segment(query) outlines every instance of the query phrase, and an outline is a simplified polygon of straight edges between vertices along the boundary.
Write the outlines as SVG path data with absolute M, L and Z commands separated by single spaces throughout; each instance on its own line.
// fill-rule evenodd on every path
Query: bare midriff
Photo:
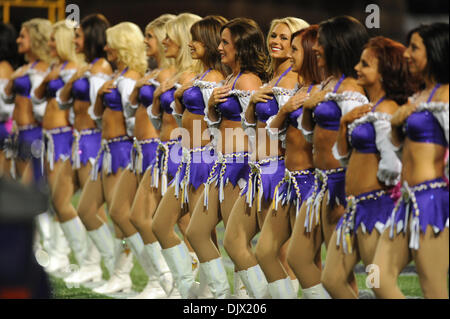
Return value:
M 436 144 L 419 142 L 415 142 L 406 137 L 403 147 L 402 162 L 403 166 L 402 173 L 402 180 L 406 181 L 410 187 L 424 182 L 442 177 L 444 172 L 445 162 L 444 163 L 445 149 L 443 146 Z
M 285 164 L 286 168 L 291 171 L 296 171 L 308 169 L 313 168 L 312 148 L 312 144 L 307 142 L 304 138 L 301 131 L 294 127 L 289 125 L 286 132 Z
M 74 109 L 75 117 L 74 128 L 79 131 L 90 129 L 94 129 L 97 127 L 95 122 L 88 113 L 88 110 L 90 106 L 90 102 L 75 100 L 74 103 Z
M 218 148 L 222 154 L 228 154 L 233 153 L 248 152 L 249 148 L 249 144 L 248 137 L 243 129 L 240 121 L 222 120 L 220 125 L 219 130 L 221 134 L 220 138 Z
M 158 137 L 158 133 L 152 124 L 147 113 L 147 109 L 143 106 L 139 106 L 136 111 L 135 116 L 135 120 L 134 135 L 136 139 L 141 141 Z
M 122 111 L 117 111 L 106 108 L 104 111 L 102 119 L 102 138 L 108 140 L 118 137 L 127 135 L 125 120 L 124 116 Z
M 193 149 L 197 148 L 202 147 L 210 143 L 211 139 L 209 138 L 209 134 L 207 130 L 207 125 L 204 119 L 204 115 L 195 114 L 185 110 L 182 117 L 182 125 L 185 130 L 189 133 L 189 140 L 187 141 L 183 138 L 182 143 L 183 147 Z
M 160 133 L 160 140 L 164 142 L 175 139 L 177 139 L 180 134 L 175 134 L 175 132 L 173 132 L 178 126 L 174 117 L 170 114 L 168 114 L 164 112 L 162 116 L 162 125 Z
M 326 170 L 342 167 L 339 161 L 335 159 L 332 153 L 332 148 L 336 141 L 338 135 L 338 131 L 335 131 L 324 129 L 317 125 L 314 127 L 313 144 L 313 157 L 314 167 L 319 169 Z
M 345 190 L 347 195 L 352 195 L 356 196 L 365 193 L 382 189 L 386 187 L 380 183 L 377 177 L 378 165 L 380 158 L 378 154 L 372 153 L 361 153 L 353 149 L 346 172 L 346 181 Z
M 19 127 L 27 125 L 37 125 L 38 123 L 34 117 L 32 103 L 30 98 L 23 96 L 16 95 L 15 100 L 15 105 L 13 113 L 13 119 Z
M 51 129 L 68 126 L 70 125 L 69 118 L 69 110 L 61 110 L 55 98 L 51 98 L 53 99 L 48 100 L 47 104 L 43 118 L 42 125 L 43 129 L 49 130 Z
M 266 128 L 266 123 L 258 121 L 257 120 L 256 141 L 255 140 L 257 152 L 256 153 L 256 160 L 261 160 L 272 157 L 276 157 L 285 154 L 283 149 L 280 141 L 276 141 L 270 138 L 267 133 Z

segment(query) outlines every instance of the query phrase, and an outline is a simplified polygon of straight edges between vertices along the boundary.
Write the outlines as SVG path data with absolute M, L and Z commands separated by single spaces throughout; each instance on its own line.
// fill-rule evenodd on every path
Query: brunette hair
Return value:
M 259 76 L 263 82 L 268 82 L 268 75 L 266 71 L 268 60 L 265 47 L 264 36 L 259 26 L 254 20 L 247 18 L 236 18 L 222 26 L 221 33 L 226 28 L 230 30 L 231 35 L 236 51 L 236 60 L 240 63 L 241 72 L 252 72 Z
M 407 102 L 407 98 L 413 94 L 416 88 L 415 82 L 413 80 L 409 75 L 407 63 L 403 56 L 405 50 L 406 50 L 405 46 L 398 42 L 382 36 L 378 36 L 369 40 L 365 48 L 371 50 L 378 60 L 378 71 L 382 78 L 382 86 L 386 94 L 386 99 L 394 100 L 397 104 L 401 105 Z
M 207 67 L 221 72 L 225 76 L 228 74 L 227 70 L 221 62 L 221 58 L 218 49 L 221 40 L 220 35 L 220 30 L 223 25 L 229 21 L 224 17 L 215 15 L 211 15 L 206 17 L 199 21 L 193 24 L 190 30 L 193 41 L 199 41 L 204 45 L 205 49 L 205 62 Z
M 359 61 L 364 46 L 370 38 L 365 27 L 359 21 L 352 17 L 348 16 L 338 16 L 319 23 L 319 43 L 324 49 L 326 64 L 326 72 L 333 75 L 342 74 L 356 78 L 356 72 L 353 68 Z
M 449 24 L 447 23 L 438 22 L 428 25 L 421 25 L 408 33 L 407 39 L 409 44 L 413 33 L 418 33 L 420 37 L 421 37 L 426 49 L 427 61 L 426 72 L 434 78 L 437 82 L 445 84 L 449 83 Z
M 106 29 L 110 28 L 110 23 L 104 15 L 100 14 L 93 14 L 88 16 L 87 16 L 82 20 L 80 25 L 83 31 L 84 35 L 84 52 L 87 62 L 92 62 L 96 58 L 106 58 L 106 54 L 104 50 L 106 43 Z
M 303 51 L 303 62 L 299 73 L 303 78 L 306 83 L 313 84 L 318 84 L 323 80 L 324 76 L 323 71 L 318 69 L 317 63 L 317 59 L 312 49 L 312 48 L 317 41 L 319 26 L 317 25 L 312 25 L 307 28 L 297 31 L 292 34 L 291 43 L 297 37 L 301 37 L 301 43 Z

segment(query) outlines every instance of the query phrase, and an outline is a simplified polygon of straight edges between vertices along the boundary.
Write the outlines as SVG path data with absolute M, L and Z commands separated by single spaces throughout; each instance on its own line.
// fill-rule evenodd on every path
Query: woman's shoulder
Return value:
M 342 93 L 346 91 L 358 92 L 359 93 L 363 95 L 365 95 L 365 91 L 364 91 L 363 87 L 358 84 L 356 79 L 351 77 L 348 77 L 344 79 L 342 83 L 339 87 L 337 93 Z
M 262 86 L 262 82 L 258 75 L 255 74 L 250 72 L 247 72 L 242 74 L 239 78 L 236 83 L 235 88 L 236 89 L 244 91 L 248 91 L 255 90 Z
M 101 73 L 109 75 L 113 74 L 113 71 L 111 66 L 107 60 L 103 58 L 100 58 L 92 65 L 91 70 L 91 74 Z
M 13 67 L 11 65 L 8 61 L 0 61 L 0 78 L 9 78 L 10 76 L 14 71 Z

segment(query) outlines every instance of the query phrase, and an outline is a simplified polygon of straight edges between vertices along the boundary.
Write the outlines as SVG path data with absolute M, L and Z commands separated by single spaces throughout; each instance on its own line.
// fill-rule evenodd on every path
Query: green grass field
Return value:
M 50 277 L 53 289 L 53 297 L 59 299 L 111 299 L 108 296 L 96 294 L 92 290 L 82 287 L 78 288 L 72 287 L 67 287 L 63 280 L 56 277 L 52 276 Z M 403 274 L 399 276 L 398 284 L 401 290 L 406 296 L 418 298 L 423 298 L 423 296 L 417 275 L 413 274 Z M 134 266 L 131 273 L 131 277 L 133 284 L 133 290 L 137 292 L 141 292 L 147 283 L 147 276 L 142 268 L 134 257 Z M 234 292 L 233 281 L 233 270 L 231 262 L 226 252 L 221 244 L 223 241 L 224 231 L 223 224 L 218 224 L 217 233 L 220 248 L 227 272 L 230 285 L 232 292 Z M 362 273 L 358 273 L 356 274 L 359 290 L 369 290 L 366 286 L 366 274 Z M 79 194 L 74 196 L 73 202 L 76 208 L 79 198 Z M 109 276 L 108 275 L 106 269 L 102 266 L 105 274 L 103 279 L 107 280 Z M 322 249 L 322 259 L 324 262 L 326 255 L 325 249 Z M 71 254 L 71 262 L 76 263 L 72 255 Z M 303 296 L 300 288 L 299 293 L 299 297 Z M 180 234 L 177 229 L 177 233 Z M 258 236 L 255 239 L 256 242 Z

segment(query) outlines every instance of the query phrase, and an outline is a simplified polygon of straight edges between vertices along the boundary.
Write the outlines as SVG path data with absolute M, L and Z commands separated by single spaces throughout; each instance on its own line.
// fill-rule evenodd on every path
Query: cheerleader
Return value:
M 318 70 L 316 61 L 312 48 L 317 40 L 318 25 L 314 25 L 292 34 L 292 40 L 290 58 L 292 69 L 297 75 L 298 87 L 292 90 L 286 91 L 286 96 L 279 97 L 281 106 L 277 114 L 270 116 L 267 120 L 267 129 L 270 136 L 281 141 L 285 149 L 285 157 L 286 169 L 284 179 L 277 185 L 273 198 L 273 204 L 261 230 L 261 234 L 256 247 L 256 256 L 269 283 L 268 288 L 272 298 L 297 298 L 298 281 L 292 281 L 293 287 L 291 287 L 286 266 L 280 262 L 279 254 L 281 249 L 287 245 L 298 213 L 303 200 L 314 183 L 314 174 L 312 156 L 312 146 L 304 138 L 302 134 L 298 129 L 298 119 L 303 110 L 301 105 L 316 84 L 322 80 L 322 73 Z
M 290 90 L 294 89 L 297 83 L 297 76 L 292 70 L 289 59 L 287 57 L 290 47 L 290 38 L 293 32 L 308 26 L 308 24 L 302 20 L 294 18 L 272 20 L 267 41 L 267 47 L 270 53 L 269 76 L 271 76 L 271 81 L 261 88 L 252 93 L 248 106 L 243 106 L 243 129 L 257 130 L 251 145 L 255 156 L 250 163 L 251 171 L 247 183 L 231 213 L 230 222 L 226 231 L 224 244 L 251 296 L 255 298 L 262 298 L 269 297 L 267 289 L 267 283 L 256 258 L 251 249 L 251 241 L 263 224 L 276 186 L 284 176 L 284 159 L 280 143 L 273 143 L 269 139 L 265 130 L 266 120 L 278 110 L 278 100 L 272 100 L 271 94 L 281 102 L 283 94 Z M 268 103 L 269 99 L 275 103 Z M 275 151 L 272 149 L 275 144 Z
M 155 79 L 158 73 L 173 66 L 173 62 L 165 58 L 161 42 L 166 32 L 166 23 L 174 19 L 175 15 L 163 15 L 149 23 L 145 30 L 145 44 L 147 48 L 146 53 L 149 58 L 153 58 L 156 62 L 158 67 L 138 81 L 130 95 L 129 102 L 125 104 L 126 111 L 135 116 L 134 143 L 131 158 L 131 169 L 123 171 L 117 185 L 111 208 L 111 216 L 113 220 L 120 228 L 124 234 L 125 240 L 141 265 L 146 272 L 149 278 L 148 282 L 141 294 L 137 295 L 132 299 L 146 299 L 165 298 L 171 295 L 173 283 L 170 271 L 161 254 L 159 245 L 151 230 L 152 216 L 160 199 L 156 190 L 151 188 L 151 165 L 155 163 L 157 150 L 159 143 L 159 136 L 157 131 L 150 121 L 147 112 L 148 106 L 152 103 L 154 91 L 159 84 Z
M 183 129 L 181 142 L 182 154 L 181 162 L 176 171 L 171 185 L 161 200 L 155 215 L 152 229 L 163 248 L 162 252 L 175 279 L 182 298 L 192 298 L 197 297 L 202 293 L 189 289 L 193 286 L 198 268 L 197 256 L 186 246 L 185 242 L 181 242 L 174 230 L 175 223 L 183 216 L 187 216 L 188 220 L 203 189 L 203 185 L 213 164 L 214 151 L 207 140 L 197 139 L 206 127 L 201 115 L 196 113 L 202 110 L 203 97 L 200 90 L 200 100 L 189 100 L 189 93 L 196 90 L 189 89 L 196 80 L 207 78 L 209 82 L 220 81 L 223 77 L 219 71 L 210 69 L 215 66 L 210 56 L 210 45 L 206 46 L 207 37 L 197 37 L 205 32 L 209 23 L 221 23 L 213 18 L 201 20 L 195 15 L 186 13 L 178 16 L 173 22 L 168 25 L 168 36 L 164 42 L 168 52 L 175 49 L 174 45 L 178 46 L 177 60 L 187 62 L 187 65 L 179 64 L 178 73 L 165 86 L 172 89 L 173 101 L 169 110 L 163 110 L 170 112 L 177 122 Z M 165 96 L 161 95 L 161 107 L 163 107 L 169 91 L 165 91 Z M 178 129 L 173 131 L 172 135 L 176 132 L 180 134 Z M 203 48 L 203 52 L 198 52 L 199 48 Z M 176 155 L 172 149 L 172 156 Z M 203 277 L 200 282 L 204 282 Z M 201 76 L 196 78 L 197 74 Z
M 251 19 L 237 18 L 222 27 L 222 40 L 219 49 L 222 55 L 222 62 L 231 67 L 232 75 L 228 80 L 224 88 L 215 92 L 209 102 L 210 106 L 215 104 L 215 109 L 210 107 L 210 120 L 220 123 L 221 117 L 228 120 L 229 126 L 233 128 L 231 131 L 228 127 L 224 129 L 225 147 L 221 168 L 219 165 L 216 176 L 212 176 L 219 187 L 219 200 L 229 199 L 233 204 L 240 198 L 238 194 L 239 189 L 235 186 L 239 185 L 240 191 L 244 188 L 250 172 L 249 160 L 251 155 L 249 151 L 249 138 L 242 128 L 241 120 L 249 104 L 252 92 L 259 88 L 267 79 L 266 68 L 267 59 L 264 48 L 264 37 L 257 23 Z M 236 257 L 234 244 L 229 235 L 235 236 L 236 232 L 230 230 L 232 217 L 236 207 L 230 205 L 227 210 L 221 208 L 222 217 L 226 226 L 224 241 L 224 246 L 234 263 Z M 235 270 L 240 271 L 240 265 L 235 263 Z M 232 144 L 236 135 L 236 144 Z M 234 290 L 239 291 L 239 285 Z M 239 275 L 244 283 L 244 279 Z M 246 285 L 248 290 L 250 286 Z M 228 195 L 225 188 L 227 187 Z M 205 190 L 205 198 L 207 194 Z
M 363 87 L 367 93 L 370 103 L 354 109 L 341 118 L 338 138 L 332 153 L 346 168 L 346 189 L 347 203 L 345 215 L 341 218 L 328 246 L 326 265 L 322 274 L 322 283 L 333 298 L 358 298 L 355 292 L 346 279 L 351 275 L 353 268 L 361 259 L 366 267 L 372 263 L 378 240 L 394 207 L 392 188 L 400 181 L 401 163 L 397 157 L 389 138 L 391 131 L 390 119 L 397 109 L 398 105 L 406 102 L 408 95 L 412 93 L 412 87 L 405 60 L 403 58 L 405 47 L 399 43 L 383 37 L 371 38 L 362 53 L 360 61 L 355 67 L 358 77 L 357 83 Z
M 84 54 L 86 65 L 78 67 L 77 71 L 56 94 L 56 99 L 61 109 L 65 110 L 69 109 L 74 113 L 73 134 L 73 142 L 70 162 L 65 160 L 61 165 L 53 193 L 53 203 L 63 230 L 80 268 L 65 278 L 64 282 L 72 284 L 81 284 L 93 281 L 100 281 L 102 274 L 100 263 L 101 259 L 99 252 L 87 236 L 85 228 L 78 216 L 76 210 L 72 204 L 73 194 L 78 190 L 82 190 L 88 180 L 93 164 L 101 146 L 101 132 L 99 120 L 93 113 L 93 106 L 99 89 L 112 73 L 112 69 L 106 59 L 106 55 L 103 49 L 106 43 L 106 30 L 109 26 L 109 22 L 103 15 L 95 14 L 86 17 L 82 20 L 79 27 L 75 29 L 75 37 L 73 41 L 77 54 Z M 106 214 L 102 205 L 96 213 L 106 219 Z
M 83 189 L 78 208 L 78 213 L 88 231 L 88 234 L 104 258 L 105 264 L 110 274 L 109 280 L 103 285 L 94 289 L 94 292 L 107 294 L 122 291 L 129 292 L 132 286 L 130 272 L 133 266 L 132 254 L 123 239 L 123 233 L 114 221 L 115 241 L 110 231 L 106 221 L 97 215 L 98 210 L 106 201 L 107 206 L 111 208 L 115 187 L 122 171 L 129 168 L 132 145 L 131 137 L 135 120 L 125 112 L 125 106 L 137 80 L 145 74 L 147 67 L 147 61 L 145 56 L 144 37 L 138 26 L 129 22 L 124 22 L 106 29 L 107 39 L 105 49 L 108 61 L 114 65 L 117 70 L 112 79 L 104 83 L 98 92 L 94 106 L 94 115 L 102 118 L 102 145 L 92 170 L 92 176 Z
M 0 23 L 0 91 L 1 93 L 9 81 L 9 79 L 14 72 L 14 70 L 18 65 L 18 61 L 17 46 L 15 42 L 17 35 L 16 31 L 11 25 Z M 10 120 L 12 116 L 14 105 L 14 103 L 5 103 L 0 97 L 0 175 L 6 176 L 10 176 L 9 167 L 9 159 L 6 158 L 6 144 L 10 137 L 11 124 Z
M 415 262 L 422 290 L 425 298 L 439 298 L 448 299 L 447 278 L 449 263 L 449 234 L 448 223 L 449 213 L 448 160 L 445 164 L 445 154 L 448 150 L 449 136 L 448 118 L 449 114 L 449 73 L 448 69 L 449 49 L 448 23 L 436 23 L 429 25 L 422 25 L 409 32 L 408 39 L 408 47 L 404 54 L 410 73 L 421 78 L 424 84 L 423 89 L 411 97 L 405 105 L 401 106 L 391 119 L 392 133 L 392 142 L 400 152 L 403 166 L 401 175 L 402 195 L 392 212 L 389 228 L 381 235 L 372 263 L 379 267 L 379 286 L 373 288 L 378 298 L 405 298 L 397 286 L 398 275 L 411 260 Z M 443 177 L 446 169 L 447 181 Z
M 327 246 L 338 221 L 344 212 L 345 198 L 345 170 L 332 154 L 332 147 L 336 141 L 341 117 L 354 108 L 368 103 L 363 88 L 356 83 L 354 67 L 359 60 L 363 47 L 369 38 L 367 32 L 362 24 L 352 17 L 343 16 L 332 18 L 319 24 L 318 40 L 313 49 L 316 55 L 318 67 L 324 69 L 327 79 L 322 82 L 319 90 L 303 103 L 303 113 L 299 119 L 300 127 L 307 141 L 312 142 L 313 150 L 313 162 L 315 169 L 315 182 L 302 205 L 299 216 L 296 220 L 288 251 L 288 261 L 299 281 L 305 298 L 328 298 L 327 294 L 320 282 L 321 272 L 320 265 L 317 260 L 320 256 L 322 243 Z M 355 279 L 353 275 L 350 280 L 357 290 Z
M 173 230 L 173 224 L 179 216 L 188 213 L 192 215 L 197 204 L 200 200 L 207 179 L 216 159 L 216 152 L 209 138 L 203 138 L 204 133 L 207 128 L 204 118 L 206 105 L 213 89 L 218 86 L 218 82 L 222 81 L 226 72 L 220 61 L 220 56 L 217 50 L 220 39 L 220 27 L 228 21 L 220 16 L 208 16 L 193 24 L 190 30 L 192 39 L 189 44 L 192 59 L 200 62 L 202 70 L 197 76 L 178 88 L 174 94 L 175 101 L 173 114 L 180 126 L 186 129 L 187 138 L 182 141 L 183 147 L 183 160 L 174 179 L 174 197 L 171 212 L 176 214 L 168 217 L 167 210 L 164 217 L 172 225 L 165 226 Z M 185 278 L 179 285 L 183 295 L 189 297 L 203 297 L 203 289 L 210 278 L 203 278 L 207 274 L 200 263 L 199 269 L 200 275 L 200 282 L 204 287 L 199 287 L 195 281 L 195 273 L 192 273 L 189 261 L 176 254 L 176 250 L 172 247 L 164 251 L 168 256 L 179 263 L 184 260 L 183 269 L 176 275 Z M 174 247 L 182 248 L 187 255 L 187 250 L 182 242 Z M 172 237 L 177 235 L 172 231 L 168 234 Z M 191 220 L 189 227 L 196 221 Z

